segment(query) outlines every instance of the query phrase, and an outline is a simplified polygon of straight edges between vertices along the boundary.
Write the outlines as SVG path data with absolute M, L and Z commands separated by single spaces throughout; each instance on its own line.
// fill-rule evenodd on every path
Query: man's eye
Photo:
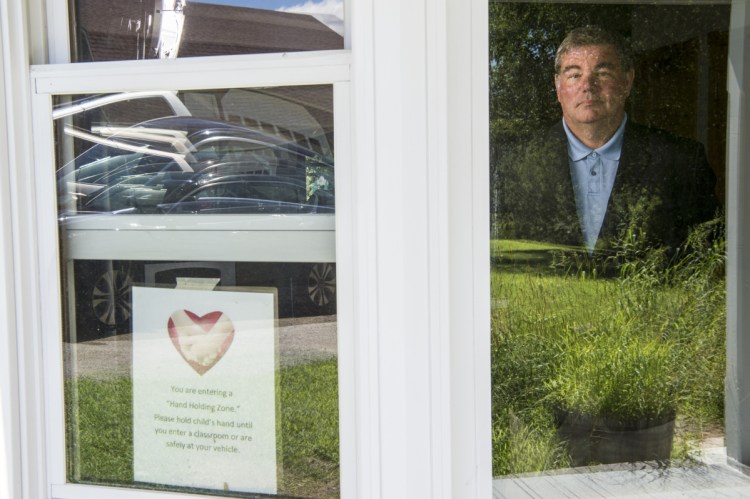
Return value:
M 569 74 L 568 75 L 568 79 L 577 79 L 581 77 L 581 74 L 579 73 L 571 73 Z

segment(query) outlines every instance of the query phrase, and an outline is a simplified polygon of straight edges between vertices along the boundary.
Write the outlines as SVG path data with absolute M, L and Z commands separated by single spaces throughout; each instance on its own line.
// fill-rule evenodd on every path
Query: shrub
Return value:
M 557 437 L 556 429 L 550 415 L 541 411 L 526 418 L 519 418 L 511 408 L 507 407 L 500 410 L 493 422 L 493 474 L 497 476 L 517 473 L 536 472 L 554 468 L 567 467 L 570 462 L 564 446 Z
M 725 243 L 722 217 L 694 227 L 684 244 L 674 251 L 647 245 L 635 226 L 627 232 L 607 265 L 618 272 L 614 278 L 606 278 L 586 261 L 574 262 L 561 273 L 543 273 L 531 265 L 531 273 L 520 274 L 516 263 L 509 272 L 498 265 L 492 273 L 492 344 L 493 468 L 495 474 L 539 470 L 539 466 L 552 468 L 567 465 L 556 454 L 559 444 L 552 432 L 555 410 L 561 408 L 602 415 L 623 421 L 658 420 L 676 412 L 683 429 L 722 424 L 725 368 Z M 529 255 L 536 250 L 526 241 L 522 250 Z M 508 258 L 495 258 L 496 263 L 512 264 Z M 495 240 L 496 253 L 502 256 L 501 243 Z M 540 251 L 561 251 L 539 244 Z M 551 260 L 561 268 L 562 259 Z
M 546 399 L 552 407 L 571 413 L 599 417 L 623 426 L 635 428 L 645 424 L 662 422 L 675 416 L 679 397 L 679 372 L 675 367 L 675 349 L 671 342 L 640 334 L 626 325 L 617 324 L 625 329 L 610 328 L 581 337 L 571 336 L 561 352 L 561 360 L 552 378 L 545 383 L 549 393 Z

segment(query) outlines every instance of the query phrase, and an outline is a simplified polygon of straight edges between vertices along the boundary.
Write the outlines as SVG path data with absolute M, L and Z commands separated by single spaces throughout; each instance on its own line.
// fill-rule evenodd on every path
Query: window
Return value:
M 53 497 L 85 497 L 118 494 L 191 493 L 245 497 L 259 493 L 313 497 L 339 497 L 342 473 L 340 452 L 350 453 L 353 439 L 339 436 L 350 416 L 338 400 L 351 400 L 350 381 L 340 382 L 339 360 L 350 362 L 350 340 L 338 338 L 349 312 L 339 306 L 339 257 L 346 263 L 347 253 L 336 234 L 336 186 L 347 165 L 345 124 L 348 111 L 348 53 L 311 53 L 272 62 L 245 54 L 230 58 L 185 60 L 169 67 L 153 60 L 146 77 L 133 78 L 145 60 L 79 66 L 89 77 L 68 66 L 43 67 L 33 76 L 42 89 L 34 95 L 39 144 L 37 177 L 50 196 L 44 196 L 45 234 L 60 237 L 44 241 L 43 259 L 56 262 L 59 286 L 45 291 L 44 308 L 50 312 L 44 324 L 51 414 L 48 450 L 49 477 Z M 150 317 L 153 307 L 165 309 L 161 318 Z M 193 75 L 209 75 L 210 82 L 197 83 Z
M 71 61 L 78 62 L 182 58 L 201 56 L 290 52 L 344 49 L 344 28 L 343 1 L 309 3 L 279 0 L 256 2 L 224 0 L 130 0 L 126 1 L 70 0 L 70 23 Z
M 28 461 L 20 464 L 31 494 L 56 497 L 159 497 L 161 491 L 67 483 L 65 443 L 61 325 L 71 323 L 61 305 L 57 207 L 52 165 L 63 164 L 53 148 L 52 100 L 69 98 L 140 91 L 190 91 L 193 95 L 183 103 L 197 116 L 209 120 L 217 106 L 214 95 L 197 95 L 199 91 L 260 89 L 333 83 L 336 117 L 336 230 L 337 310 L 341 404 L 339 408 L 342 437 L 341 478 L 344 497 L 363 492 L 418 495 L 426 490 L 463 497 L 486 497 L 488 491 L 489 423 L 489 336 L 484 337 L 489 279 L 487 183 L 487 144 L 486 91 L 480 91 L 487 78 L 486 3 L 449 1 L 442 10 L 414 4 L 398 10 L 375 8 L 374 2 L 359 3 L 355 17 L 358 36 L 355 51 L 357 137 L 358 175 L 347 178 L 345 131 L 348 117 L 339 104 L 348 101 L 348 55 L 294 54 L 267 57 L 179 58 L 173 61 L 147 60 L 32 67 L 32 86 L 25 80 L 28 60 L 44 63 L 45 23 L 14 3 L 8 3 L 2 27 L 14 46 L 2 45 L 9 83 L 2 86 L 12 104 L 9 149 L 11 179 L 6 213 L 15 223 L 4 231 L 17 246 L 15 271 L 20 375 L 9 384 L 22 397 L 20 446 Z M 231 272 L 222 261 L 193 258 L 189 244 L 170 243 L 184 254 L 165 262 L 140 255 L 110 255 L 102 261 L 91 244 L 77 248 L 79 260 L 146 265 L 137 277 L 171 288 L 187 273 L 195 284 L 222 278 Z M 729 130 L 728 164 L 735 166 L 728 200 L 745 197 L 740 169 L 744 129 L 740 126 Z M 67 15 L 59 15 L 60 3 L 49 4 L 45 17 L 64 26 L 50 27 L 52 62 L 68 62 L 71 51 L 53 35 L 68 34 Z M 346 312 L 357 303 L 357 326 L 371 335 L 346 336 Z M 22 104 L 34 95 L 34 133 Z M 741 295 L 729 293 L 736 301 L 734 321 L 745 308 Z M 358 483 L 342 483 L 356 461 Z M 23 51 L 26 38 L 34 39 L 33 56 Z M 733 58 L 731 69 L 741 76 L 743 64 Z M 733 392 L 738 403 L 750 399 L 740 390 Z M 735 36 L 744 38 L 743 12 Z M 79 153 L 62 149 L 61 158 L 75 158 Z M 359 197 L 356 215 L 351 210 L 351 196 Z M 351 396 L 354 376 L 358 387 L 355 404 Z M 110 236 L 125 229 L 105 226 Z M 160 214 L 143 214 L 147 220 L 157 221 Z M 219 215 L 186 215 L 200 220 Z M 357 246 L 355 269 L 351 239 Z M 36 466 L 37 459 L 47 459 L 47 466 Z M 356 452 L 345 445 L 357 440 Z M 27 163 L 33 152 L 37 167 Z M 740 113 L 748 106 L 733 105 Z
M 57 96 L 55 110 L 57 212 L 62 280 L 66 450 L 67 482 L 197 492 L 257 492 L 310 497 L 338 497 L 338 391 L 334 230 L 333 87 L 328 85 L 299 89 L 239 89 L 94 96 Z M 318 123 L 307 104 L 283 99 L 284 94 L 297 95 L 310 95 Z
M 701 5 L 525 3 L 489 2 L 490 42 L 492 294 L 493 475 L 502 475 L 600 464 L 680 459 L 709 439 L 723 443 L 726 312 L 726 239 L 724 225 L 727 104 L 726 76 L 730 7 L 722 2 Z M 632 50 L 632 56 L 617 45 L 622 38 Z

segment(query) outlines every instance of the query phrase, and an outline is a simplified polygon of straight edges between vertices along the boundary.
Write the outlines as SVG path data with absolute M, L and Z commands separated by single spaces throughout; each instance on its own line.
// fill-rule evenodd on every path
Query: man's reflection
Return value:
M 541 240 L 584 247 L 590 255 L 597 252 L 606 254 L 622 234 L 623 227 L 637 225 L 640 235 L 652 245 L 675 249 L 682 244 L 691 226 L 710 219 L 715 215 L 718 204 L 714 191 L 715 177 L 708 163 L 703 145 L 689 139 L 677 137 L 667 132 L 634 123 L 624 111 L 635 78 L 631 53 L 620 37 L 597 26 L 588 26 L 571 31 L 560 45 L 556 53 L 554 82 L 563 117 L 541 141 L 531 144 L 522 155 L 510 159 L 521 188 L 527 191 L 525 203 L 536 204 L 524 212 L 508 205 L 512 217 L 517 216 L 519 226 L 524 225 L 524 216 L 530 227 L 538 227 Z

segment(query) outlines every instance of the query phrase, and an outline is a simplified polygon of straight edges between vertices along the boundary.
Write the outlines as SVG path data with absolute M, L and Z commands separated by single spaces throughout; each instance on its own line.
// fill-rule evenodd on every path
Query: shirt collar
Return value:
M 615 133 L 606 144 L 596 149 L 592 149 L 583 144 L 572 132 L 563 118 L 563 125 L 568 141 L 568 155 L 572 161 L 579 161 L 595 151 L 607 160 L 614 161 L 619 161 L 621 153 L 623 141 L 624 130 L 627 119 L 626 113 L 622 122 Z

